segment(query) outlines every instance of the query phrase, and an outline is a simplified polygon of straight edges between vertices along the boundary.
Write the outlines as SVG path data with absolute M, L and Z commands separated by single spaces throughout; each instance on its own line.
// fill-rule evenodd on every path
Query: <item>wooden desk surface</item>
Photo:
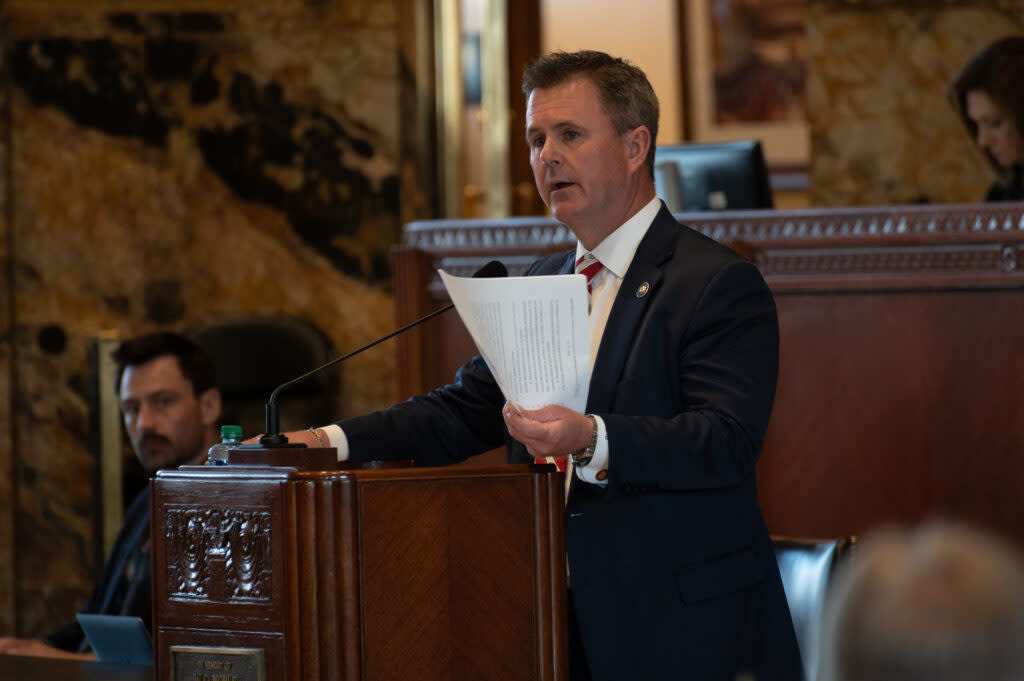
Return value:
M 132 665 L 122 665 L 94 662 L 9 655 L 0 655 L 0 681 L 153 681 L 153 670 L 152 666 Z

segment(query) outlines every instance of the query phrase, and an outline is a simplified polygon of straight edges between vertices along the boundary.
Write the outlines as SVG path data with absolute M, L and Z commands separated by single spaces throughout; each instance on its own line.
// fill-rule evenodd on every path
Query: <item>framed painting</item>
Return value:
M 683 39 L 684 129 L 687 139 L 696 142 L 713 142 L 752 139 L 760 139 L 773 175 L 789 172 L 806 175 L 810 148 L 806 109 L 806 0 L 679 0 L 680 35 Z

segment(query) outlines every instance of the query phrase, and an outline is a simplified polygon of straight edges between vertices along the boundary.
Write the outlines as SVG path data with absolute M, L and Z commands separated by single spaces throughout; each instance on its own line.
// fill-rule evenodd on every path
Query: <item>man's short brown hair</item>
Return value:
M 614 57 L 600 51 L 583 50 L 575 52 L 555 52 L 541 57 L 524 70 L 522 89 L 527 98 L 537 89 L 545 89 L 561 85 L 575 78 L 587 78 L 596 86 L 604 111 L 610 118 L 617 133 L 621 135 L 640 126 L 644 126 L 649 130 L 651 142 L 646 161 L 649 173 L 653 179 L 659 112 L 659 103 L 652 86 L 643 71 L 626 60 Z

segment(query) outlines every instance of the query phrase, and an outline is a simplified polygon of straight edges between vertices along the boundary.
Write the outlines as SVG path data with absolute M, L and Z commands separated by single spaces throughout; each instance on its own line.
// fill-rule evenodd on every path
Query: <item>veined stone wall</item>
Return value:
M 0 134 L 0 605 L 0 618 L 0 632 L 12 632 L 15 595 L 14 547 L 15 480 L 13 474 L 12 427 L 12 408 L 13 398 L 11 377 L 13 366 L 10 338 L 12 329 L 10 315 L 13 298 L 11 294 L 13 272 L 11 267 L 10 248 L 11 234 L 7 217 L 9 208 L 7 182 L 9 163 L 9 152 L 6 134 Z M 0 133 L 4 132 L 8 109 L 7 89 L 0 86 Z M 0 74 L 5 73 L 4 52 L 0 50 Z
M 405 219 L 432 215 L 415 212 L 432 190 L 417 185 L 405 159 L 403 108 L 417 88 L 401 37 L 408 30 L 405 0 L 350 0 L 315 4 L 301 0 L 6 0 L 3 38 L 6 44 L 0 139 L 0 254 L 3 264 L 0 298 L 0 634 L 39 635 L 72 617 L 89 592 L 99 555 L 93 526 L 95 499 L 87 352 L 92 338 L 106 331 L 125 337 L 160 329 L 185 329 L 231 315 L 284 314 L 309 320 L 324 330 L 340 353 L 387 333 L 394 326 L 388 254 Z M 339 373 L 339 415 L 357 414 L 394 400 L 394 347 L 384 344 L 351 361 Z
M 981 202 L 995 175 L 968 136 L 946 96 L 947 85 L 971 55 L 1002 36 L 1024 33 L 1024 3 L 1020 0 L 808 0 L 808 107 L 811 131 L 811 204 L 825 206 L 927 202 Z

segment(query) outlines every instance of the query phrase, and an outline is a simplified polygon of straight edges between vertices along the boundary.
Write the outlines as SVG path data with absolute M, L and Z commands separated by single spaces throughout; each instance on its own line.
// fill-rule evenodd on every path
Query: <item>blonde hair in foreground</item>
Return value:
M 820 654 L 820 680 L 828 681 L 1024 681 L 1024 564 L 1016 548 L 991 533 L 960 524 L 935 522 L 913 530 L 886 529 L 867 536 L 836 576 L 826 604 Z

